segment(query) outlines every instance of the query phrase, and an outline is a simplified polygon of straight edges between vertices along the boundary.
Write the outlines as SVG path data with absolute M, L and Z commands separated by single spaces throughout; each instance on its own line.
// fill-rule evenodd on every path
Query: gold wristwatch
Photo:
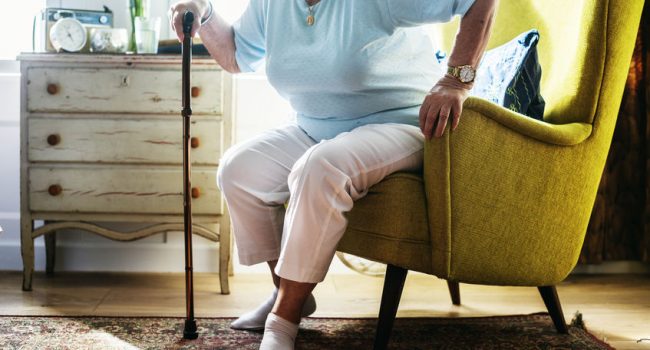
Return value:
M 460 66 L 448 66 L 447 73 L 459 80 L 461 82 L 466 84 L 471 83 L 474 81 L 476 74 L 476 69 L 469 65 L 462 65 Z

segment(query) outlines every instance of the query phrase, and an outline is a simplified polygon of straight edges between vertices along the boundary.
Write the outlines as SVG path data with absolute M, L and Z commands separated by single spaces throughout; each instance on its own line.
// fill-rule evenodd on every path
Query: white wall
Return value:
M 1 62 L 0 67 L 0 115 L 0 224 L 4 232 L 0 234 L 0 269 L 7 267 L 15 268 L 17 245 L 19 241 L 19 119 L 19 87 L 20 76 L 15 62 Z

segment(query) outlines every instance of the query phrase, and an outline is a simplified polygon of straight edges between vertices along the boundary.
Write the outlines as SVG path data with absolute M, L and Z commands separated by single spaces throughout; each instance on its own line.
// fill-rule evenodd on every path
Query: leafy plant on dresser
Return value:
M 135 17 L 146 17 L 146 13 L 149 9 L 149 0 L 130 0 L 130 9 L 131 30 L 132 28 L 131 34 L 131 38 L 129 46 L 129 51 L 136 52 L 135 27 Z

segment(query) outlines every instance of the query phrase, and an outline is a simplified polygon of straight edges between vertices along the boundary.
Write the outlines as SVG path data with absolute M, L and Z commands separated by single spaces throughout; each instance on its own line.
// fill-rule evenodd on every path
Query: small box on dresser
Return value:
M 56 232 L 65 229 L 80 229 L 119 241 L 131 241 L 162 232 L 183 231 L 182 167 L 181 56 L 142 55 L 24 54 L 19 57 L 21 64 L 21 244 L 24 269 L 23 290 L 31 290 L 34 265 L 34 239 L 43 234 L 46 242 L 46 272 L 53 273 Z M 219 243 L 219 265 L 221 293 L 229 294 L 228 276 L 231 248 L 230 223 L 225 204 L 216 184 L 216 174 L 221 153 L 231 144 L 233 135 L 232 102 L 232 76 L 221 69 L 213 59 L 194 57 L 192 69 L 192 137 L 191 142 L 193 217 L 193 233 Z M 110 228 L 110 222 L 126 222 L 149 223 L 146 228 L 130 232 L 120 232 Z M 34 220 L 43 220 L 45 225 L 34 230 Z

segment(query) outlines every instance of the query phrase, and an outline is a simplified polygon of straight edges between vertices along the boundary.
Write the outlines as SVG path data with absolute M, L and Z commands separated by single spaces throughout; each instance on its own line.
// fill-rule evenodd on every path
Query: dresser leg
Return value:
M 219 241 L 219 257 L 220 255 L 219 263 L 219 275 L 221 290 L 221 294 L 230 294 L 229 285 L 229 270 L 230 262 L 231 242 L 230 231 L 229 226 L 225 229 L 220 230 Z
M 52 231 L 44 236 L 46 256 L 46 275 L 53 275 L 54 273 L 55 262 L 56 248 L 56 231 Z
M 22 287 L 23 291 L 32 291 L 32 279 L 34 268 L 34 241 L 32 237 L 32 233 L 34 228 L 32 219 L 27 215 L 23 215 L 21 218 L 21 251 L 23 262 L 23 283 Z
M 233 277 L 234 275 L 234 268 L 232 258 L 230 260 L 229 258 L 228 275 L 229 277 Z M 234 245 L 234 239 L 232 239 L 232 235 L 231 234 L 229 256 L 233 257 Z

